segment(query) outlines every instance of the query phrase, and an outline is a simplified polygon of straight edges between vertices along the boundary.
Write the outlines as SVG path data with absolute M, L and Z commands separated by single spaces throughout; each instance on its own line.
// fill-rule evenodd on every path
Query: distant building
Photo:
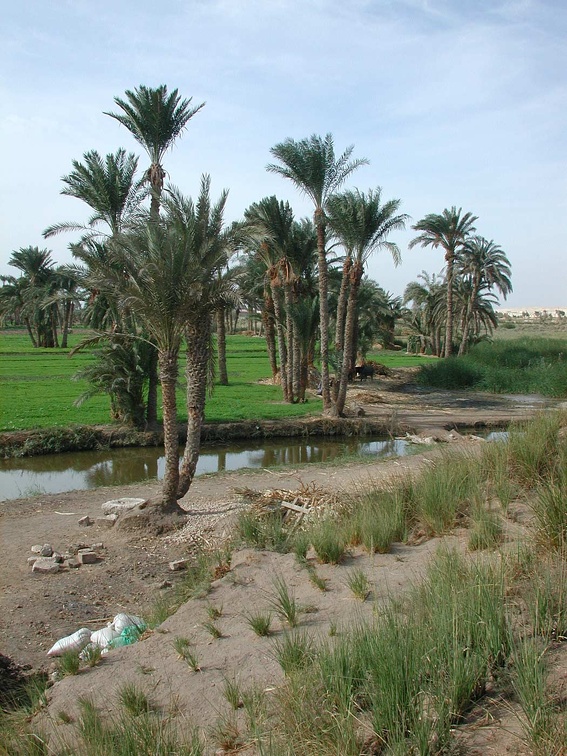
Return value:
M 567 317 L 567 306 L 561 307 L 536 307 L 514 308 L 497 308 L 496 312 L 499 316 L 523 319 L 561 319 Z

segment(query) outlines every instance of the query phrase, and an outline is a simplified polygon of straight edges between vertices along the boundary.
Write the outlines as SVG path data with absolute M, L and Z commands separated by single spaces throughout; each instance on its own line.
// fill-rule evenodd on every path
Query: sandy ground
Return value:
M 0 608 L 0 652 L 34 668 L 50 668 L 46 652 L 57 639 L 83 626 L 97 629 L 121 610 L 143 616 L 155 600 L 173 590 L 180 575 L 169 570 L 169 561 L 190 555 L 196 548 L 221 542 L 228 532 L 237 512 L 246 506 L 238 489 L 299 489 L 315 486 L 333 493 L 348 492 L 418 469 L 431 453 L 386 462 L 335 464 L 270 471 L 227 473 L 197 478 L 183 504 L 188 513 L 187 525 L 175 535 L 152 536 L 142 533 L 126 533 L 118 528 L 80 527 L 78 521 L 83 515 L 100 516 L 102 502 L 124 496 L 151 498 L 159 492 L 158 483 L 75 492 L 0 503 L 2 593 Z M 331 625 L 336 628 L 372 612 L 373 605 L 404 589 L 421 574 L 439 543 L 435 539 L 417 546 L 396 545 L 391 554 L 371 556 L 356 551 L 339 567 L 318 566 L 318 571 L 328 582 L 329 590 L 321 593 L 291 556 L 245 550 L 234 555 L 230 572 L 215 583 L 207 599 L 189 601 L 162 625 L 162 631 L 129 648 L 113 651 L 101 666 L 75 678 L 64 678 L 51 689 L 51 713 L 72 712 L 79 694 L 94 695 L 102 705 L 112 708 L 117 684 L 131 681 L 146 688 L 163 708 L 173 705 L 193 723 L 210 726 L 227 705 L 222 697 L 223 679 L 238 676 L 240 683 L 272 688 L 282 681 L 282 672 L 272 656 L 270 640 L 255 637 L 242 612 L 264 608 L 276 574 L 284 578 L 293 589 L 300 605 L 310 608 L 301 623 L 317 636 L 328 636 Z M 350 391 L 349 402 L 363 408 L 368 415 L 393 419 L 424 434 L 443 435 L 452 424 L 482 425 L 501 424 L 530 413 L 535 408 L 525 401 L 513 402 L 488 396 L 412 391 L 398 382 L 375 382 Z M 495 702 L 479 738 L 476 725 L 466 734 L 467 753 L 523 753 L 517 718 L 509 711 L 498 711 Z M 52 575 L 33 574 L 27 563 L 32 545 L 47 543 L 63 553 L 70 545 L 102 543 L 100 562 Z M 353 564 L 369 573 L 373 598 L 363 603 L 354 598 L 344 582 Z M 178 635 L 193 639 L 203 672 L 194 673 L 177 655 L 171 642 Z M 204 628 L 207 602 L 223 609 L 218 623 L 224 637 L 214 641 Z M 463 537 L 457 533 L 450 539 L 458 544 Z

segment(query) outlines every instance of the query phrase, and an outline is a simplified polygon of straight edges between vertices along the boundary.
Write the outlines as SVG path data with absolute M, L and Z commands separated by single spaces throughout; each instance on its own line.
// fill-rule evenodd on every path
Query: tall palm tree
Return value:
M 176 502 L 189 490 L 198 458 L 209 367 L 211 324 L 210 319 L 223 293 L 219 288 L 216 273 L 226 262 L 225 248 L 221 240 L 224 208 L 227 196 L 225 191 L 213 206 L 210 199 L 210 180 L 206 175 L 202 180 L 199 198 L 195 204 L 175 190 L 163 201 L 164 217 L 157 223 L 148 219 L 136 232 L 127 234 L 113 245 L 113 251 L 120 263 L 120 269 L 106 266 L 98 271 L 100 289 L 111 293 L 121 305 L 132 311 L 143 324 L 158 352 L 161 385 L 165 456 L 166 460 L 161 505 L 163 512 L 183 511 Z M 179 457 L 176 388 L 178 376 L 178 361 L 184 337 L 187 344 L 186 367 L 188 427 L 186 448 L 180 468 Z
M 330 133 L 324 138 L 316 135 L 297 141 L 289 138 L 271 148 L 270 153 L 281 164 L 269 164 L 266 169 L 288 179 L 311 200 L 314 206 L 314 222 L 317 230 L 321 348 L 321 369 L 323 402 L 325 411 L 330 411 L 332 406 L 329 376 L 329 321 L 328 298 L 328 268 L 326 254 L 326 224 L 325 207 L 329 197 L 339 189 L 350 175 L 360 166 L 369 162 L 365 159 L 351 159 L 353 146 L 348 147 L 339 157 L 335 155 L 333 138 Z
M 150 216 L 153 221 L 158 222 L 162 192 L 166 174 L 162 162 L 165 155 L 186 127 L 190 119 L 203 108 L 205 103 L 195 106 L 191 106 L 192 98 L 182 100 L 176 89 L 169 93 L 166 85 L 161 85 L 156 88 L 142 86 L 125 92 L 126 99 L 114 98 L 115 104 L 121 109 L 119 113 L 105 113 L 116 120 L 128 129 L 134 138 L 145 150 L 150 160 L 150 165 L 146 172 L 145 177 L 151 188 L 151 199 Z M 157 422 L 157 352 L 153 359 L 149 378 L 147 419 L 150 426 Z
M 288 364 L 290 356 L 285 334 L 286 330 L 286 323 L 284 303 L 281 293 L 282 289 L 282 270 L 286 268 L 286 263 L 290 249 L 292 228 L 294 223 L 293 212 L 288 202 L 279 201 L 274 195 L 252 204 L 244 213 L 243 237 L 247 235 L 249 244 L 252 248 L 257 259 L 262 261 L 265 269 L 265 275 L 270 288 L 274 312 L 279 355 L 280 380 L 285 401 L 292 401 L 293 397 L 290 392 L 290 382 L 288 372 Z
M 512 290 L 510 261 L 499 245 L 480 236 L 475 236 L 468 240 L 463 248 L 461 256 L 457 264 L 457 274 L 467 279 L 470 283 L 469 291 L 470 295 L 464 312 L 461 341 L 458 354 L 463 354 L 467 348 L 474 303 L 482 290 L 488 290 L 497 289 L 505 299 Z
M 395 265 L 399 264 L 401 258 L 399 248 L 387 238 L 392 231 L 404 229 L 408 216 L 404 214 L 397 214 L 401 201 L 397 199 L 382 203 L 381 188 L 366 193 L 356 190 L 330 196 L 327 203 L 327 217 L 333 235 L 342 245 L 351 261 L 349 272 L 349 286 L 343 342 L 345 347 L 339 378 L 339 386 L 336 402 L 336 409 L 339 415 L 343 413 L 346 397 L 348 374 L 352 368 L 354 327 L 356 317 L 358 293 L 364 272 L 365 265 L 371 254 L 381 249 L 386 249 L 391 253 Z
M 405 305 L 411 301 L 414 324 L 413 328 L 420 340 L 420 352 L 425 353 L 428 339 L 434 355 L 440 356 L 441 350 L 441 333 L 445 323 L 445 310 L 446 298 L 445 289 L 442 281 L 438 279 L 436 274 L 430 275 L 424 271 L 418 277 L 419 281 L 413 281 L 407 284 L 403 299 Z
M 167 85 L 161 85 L 156 88 L 141 86 L 132 90 L 126 90 L 125 99 L 114 97 L 115 104 L 121 109 L 119 113 L 105 113 L 126 127 L 146 152 L 150 160 L 150 165 L 146 172 L 145 177 L 151 188 L 152 193 L 151 204 L 151 214 L 154 219 L 159 214 L 160 202 L 166 174 L 162 162 L 165 155 L 186 127 L 190 119 L 205 106 L 205 102 L 195 106 L 191 106 L 192 98 L 182 100 L 176 88 L 168 94 Z
M 426 247 L 430 246 L 434 248 L 440 247 L 444 250 L 446 267 L 445 276 L 446 290 L 446 325 L 444 351 L 444 356 L 449 357 L 452 352 L 454 311 L 453 303 L 454 281 L 454 271 L 455 263 L 468 238 L 475 230 L 474 222 L 479 218 L 468 212 L 462 215 L 462 208 L 457 209 L 454 205 L 450 210 L 445 208 L 441 214 L 429 214 L 412 226 L 412 230 L 421 231 L 420 235 L 410 241 L 409 248 L 419 245 Z

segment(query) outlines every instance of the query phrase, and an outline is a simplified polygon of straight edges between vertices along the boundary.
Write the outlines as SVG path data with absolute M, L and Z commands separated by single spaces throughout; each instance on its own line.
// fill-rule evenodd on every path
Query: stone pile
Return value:
M 101 561 L 104 548 L 103 543 L 95 543 L 91 544 L 81 543 L 70 545 L 65 552 L 57 552 L 49 543 L 44 544 L 37 544 L 31 547 L 32 556 L 28 558 L 27 563 L 32 567 L 32 571 L 41 574 L 53 574 L 71 568 L 78 568 L 86 564 L 93 564 Z

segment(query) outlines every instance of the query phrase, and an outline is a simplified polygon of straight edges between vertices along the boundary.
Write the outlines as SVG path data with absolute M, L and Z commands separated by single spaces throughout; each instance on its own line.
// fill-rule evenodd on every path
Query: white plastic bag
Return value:
M 115 630 L 111 623 L 105 627 L 92 633 L 90 636 L 90 642 L 98 646 L 102 649 L 106 648 L 112 640 L 121 634 Z
M 145 628 L 145 622 L 139 617 L 122 613 L 115 616 L 112 623 L 112 627 L 120 634 L 126 627 L 135 626 L 139 628 Z
M 80 651 L 88 644 L 91 638 L 91 630 L 87 628 L 81 628 L 74 633 L 68 636 L 62 638 L 55 643 L 47 653 L 47 657 L 60 656 L 68 651 L 76 650 Z

